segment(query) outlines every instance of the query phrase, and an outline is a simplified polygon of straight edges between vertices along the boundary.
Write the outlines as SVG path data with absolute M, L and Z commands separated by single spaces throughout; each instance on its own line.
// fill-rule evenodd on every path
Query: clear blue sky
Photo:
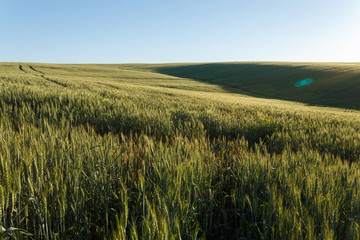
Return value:
M 183 62 L 238 61 L 345 61 L 360 62 L 360 0 L 176 0 L 99 0 L 95 1 L 75 0 L 0 0 L 0 62 L 29 62 L 82 63 Z

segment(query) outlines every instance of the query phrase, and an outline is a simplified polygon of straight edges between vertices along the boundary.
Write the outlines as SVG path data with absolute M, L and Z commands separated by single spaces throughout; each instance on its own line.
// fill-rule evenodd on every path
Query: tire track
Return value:
M 20 70 L 25 73 L 26 73 L 22 66 L 23 65 L 19 65 L 19 70 Z
M 117 90 L 121 90 L 121 88 L 117 86 L 107 83 L 97 82 L 97 84 L 101 85 L 105 85 L 106 86 Z
M 46 77 L 44 72 L 41 71 L 37 69 L 30 65 L 28 65 L 29 68 L 35 72 L 41 75 L 40 76 L 42 79 L 43 77 L 43 79 L 58 85 L 62 87 L 68 87 L 68 85 L 64 83 L 62 83 L 53 79 Z
M 30 69 L 43 75 L 46 75 L 44 73 L 34 68 L 33 66 L 29 65 L 29 67 Z

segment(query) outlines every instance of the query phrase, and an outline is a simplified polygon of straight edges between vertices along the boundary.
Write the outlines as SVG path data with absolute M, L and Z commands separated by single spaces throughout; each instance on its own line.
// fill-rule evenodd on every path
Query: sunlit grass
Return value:
M 8 231 L 8 236 L 26 239 L 31 237 L 35 239 L 230 239 L 360 239 L 359 224 L 360 198 L 359 194 L 360 112 L 332 108 L 310 107 L 299 103 L 257 98 L 226 92 L 222 87 L 153 72 L 145 66 L 129 65 L 80 65 L 8 64 L 0 64 L 0 224 L 0 238 L 5 237 L 5 230 L 15 226 L 22 231 Z

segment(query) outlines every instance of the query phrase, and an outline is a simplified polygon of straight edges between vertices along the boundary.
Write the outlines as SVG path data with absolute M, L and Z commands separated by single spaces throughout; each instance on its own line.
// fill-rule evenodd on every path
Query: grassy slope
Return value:
M 153 67 L 155 71 L 162 73 L 180 77 L 203 81 L 222 86 L 229 91 L 242 93 L 248 95 L 296 101 L 312 104 L 327 106 L 334 106 L 348 108 L 360 109 L 360 63 L 284 63 L 261 62 L 257 63 L 220 63 L 160 65 Z M 296 82 L 306 78 L 314 78 L 314 83 L 303 87 L 297 88 L 294 86 Z
M 4 227 L 20 227 L 34 234 L 36 238 L 95 238 L 134 239 L 138 237 L 142 239 L 187 239 L 205 237 L 209 239 L 238 239 L 242 237 L 253 239 L 320 239 L 355 239 L 360 237 L 358 216 L 360 212 L 360 170 L 358 166 L 360 153 L 360 112 L 332 108 L 310 107 L 300 103 L 257 98 L 231 93 L 219 85 L 158 73 L 160 65 L 70 65 L 1 63 L 0 71 L 0 221 Z

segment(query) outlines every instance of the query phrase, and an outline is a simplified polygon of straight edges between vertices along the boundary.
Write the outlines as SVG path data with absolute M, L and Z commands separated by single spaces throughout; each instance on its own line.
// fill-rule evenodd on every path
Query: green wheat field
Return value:
M 258 239 L 360 239 L 360 63 L 236 63 L 84 65 L 74 64 L 0 63 L 0 239 Z M 297 81 L 311 77 L 314 83 L 301 87 L 294 87 Z

